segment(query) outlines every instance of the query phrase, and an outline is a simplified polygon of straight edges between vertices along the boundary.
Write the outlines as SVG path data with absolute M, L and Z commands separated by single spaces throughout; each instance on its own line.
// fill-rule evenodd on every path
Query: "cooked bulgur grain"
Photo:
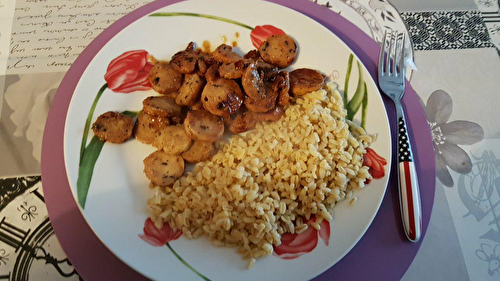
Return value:
M 170 187 L 155 187 L 155 195 L 148 202 L 151 217 L 157 227 L 161 227 L 165 222 L 175 229 L 181 229 L 187 238 L 196 238 L 203 234 L 209 237 L 215 245 L 235 246 L 244 259 L 250 259 L 248 267 L 252 267 L 256 259 L 273 253 L 273 246 L 280 246 L 282 233 L 301 233 L 307 229 L 306 221 L 316 215 L 317 221 L 309 225 L 319 230 L 321 220 L 333 220 L 330 212 L 337 202 L 349 197 L 354 204 L 358 197 L 352 197 L 353 190 L 364 186 L 365 180 L 370 179 L 368 168 L 362 165 L 366 147 L 375 140 L 375 136 L 367 134 L 364 129 L 345 119 L 346 113 L 341 96 L 333 83 L 328 83 L 325 88 L 297 98 L 295 104 L 288 107 L 284 117 L 275 122 L 258 124 L 255 130 L 234 136 L 226 143 L 222 144 L 218 153 L 209 161 L 198 163 L 192 171 L 183 176 Z

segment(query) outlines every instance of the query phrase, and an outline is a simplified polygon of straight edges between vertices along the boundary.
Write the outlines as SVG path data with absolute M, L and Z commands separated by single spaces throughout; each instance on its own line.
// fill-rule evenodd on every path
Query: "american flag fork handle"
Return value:
M 418 180 L 415 165 L 412 158 L 412 152 L 407 130 L 406 124 L 403 112 L 398 110 L 398 137 L 398 158 L 399 180 L 399 197 L 403 224 L 406 236 L 410 241 L 415 242 L 419 241 L 422 229 L 422 215 Z
M 386 31 L 385 33 L 379 58 L 378 71 L 379 85 L 383 93 L 389 97 L 394 101 L 396 109 L 398 121 L 398 150 L 399 198 L 402 217 L 403 227 L 407 237 L 410 241 L 415 242 L 419 241 L 421 235 L 422 223 L 422 214 L 419 187 L 415 165 L 412 158 L 412 152 L 401 102 L 405 92 L 405 33 L 401 33 L 397 31 Z

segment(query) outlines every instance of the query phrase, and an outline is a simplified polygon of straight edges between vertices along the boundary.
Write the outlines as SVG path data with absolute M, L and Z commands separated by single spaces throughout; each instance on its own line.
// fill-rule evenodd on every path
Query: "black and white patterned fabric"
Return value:
M 484 23 L 500 23 L 500 11 L 492 12 L 494 11 L 484 11 L 486 12 L 481 12 L 481 16 L 483 20 Z
M 399 162 L 406 162 L 404 161 L 412 162 L 412 158 L 410 146 L 408 139 L 408 135 L 407 133 L 404 119 L 400 117 L 398 123 L 398 132 L 399 150 L 398 154 L 399 158 Z
M 497 51 L 500 57 L 500 7 L 498 11 L 482 11 L 481 14 L 483 20 L 489 32 L 491 38 L 497 49 Z M 500 5 L 500 0 L 499 1 L 499 7 Z
M 456 11 L 452 12 L 438 11 L 433 12 L 404 12 L 400 15 L 407 25 L 415 50 L 433 50 L 456 49 L 485 48 L 495 47 L 491 40 L 488 31 L 481 17 L 481 11 Z
M 12 201 L 18 196 L 24 193 L 28 189 L 36 184 L 41 180 L 41 176 L 25 176 L 27 177 L 10 178 L 0 179 L 0 212 Z

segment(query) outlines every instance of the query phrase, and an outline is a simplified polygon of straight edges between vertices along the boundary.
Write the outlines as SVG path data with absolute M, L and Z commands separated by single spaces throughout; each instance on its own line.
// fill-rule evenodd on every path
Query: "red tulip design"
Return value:
M 174 231 L 167 223 L 163 225 L 162 229 L 157 229 L 150 217 L 145 221 L 144 230 L 143 228 L 144 234 L 138 236 L 148 243 L 154 246 L 165 246 L 169 242 L 178 239 L 183 233 L 179 230 Z
M 317 219 L 314 217 L 307 222 L 308 226 L 307 230 L 300 234 L 296 234 L 286 233 L 282 235 L 281 242 L 281 246 L 274 246 L 274 254 L 283 259 L 294 259 L 306 253 L 313 251 L 317 245 L 318 241 L 318 236 L 322 239 L 326 246 L 330 245 L 329 244 L 330 232 L 330 225 L 328 221 L 324 220 L 320 223 L 321 228 L 319 231 L 312 227 L 311 223 Z
M 124 53 L 110 62 L 104 77 L 108 84 L 108 88 L 115 92 L 124 93 L 129 93 L 135 91 L 149 90 L 151 87 L 148 76 L 150 71 L 153 66 L 148 60 L 148 52 L 141 50 L 135 50 L 133 51 L 129 51 Z
M 384 167 L 387 163 L 387 161 L 382 157 L 377 154 L 373 149 L 369 148 L 366 148 L 367 152 L 364 156 L 363 166 L 368 166 L 369 168 L 369 172 L 375 180 L 384 177 L 385 175 L 385 169 Z M 369 179 L 366 183 L 366 184 L 371 183 Z
M 209 281 L 211 280 L 199 272 L 184 260 L 172 247 L 169 243 L 170 242 L 179 238 L 183 233 L 179 230 L 174 231 L 167 223 L 163 225 L 162 229 L 158 229 L 149 217 L 145 222 L 143 230 L 145 234 L 140 234 L 139 237 L 149 244 L 155 246 L 167 246 L 168 248 L 177 259 L 194 273 L 204 280 Z
M 284 34 L 286 33 L 282 30 L 278 28 L 271 25 L 264 25 L 260 26 L 256 26 L 251 32 L 250 37 L 251 35 L 251 40 L 254 46 L 258 49 L 262 43 L 263 42 L 269 37 L 273 35 L 280 34 Z

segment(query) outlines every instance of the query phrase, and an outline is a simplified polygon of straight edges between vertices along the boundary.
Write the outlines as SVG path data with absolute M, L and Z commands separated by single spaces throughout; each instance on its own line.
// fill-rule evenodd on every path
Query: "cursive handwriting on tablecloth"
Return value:
M 152 1 L 148 0 L 50 0 L 17 0 L 15 10 L 10 41 L 9 54 L 6 70 L 8 74 L 18 73 L 51 72 L 66 71 L 72 64 L 76 58 L 91 41 L 107 27 L 121 17 L 143 5 Z
M 15 5 L 15 1 L 10 0 L 4 1 L 6 0 L 0 0 L 0 75 L 5 74 L 5 70 L 9 54 L 8 50 L 9 50 L 10 39 L 10 35 L 14 13 Z

